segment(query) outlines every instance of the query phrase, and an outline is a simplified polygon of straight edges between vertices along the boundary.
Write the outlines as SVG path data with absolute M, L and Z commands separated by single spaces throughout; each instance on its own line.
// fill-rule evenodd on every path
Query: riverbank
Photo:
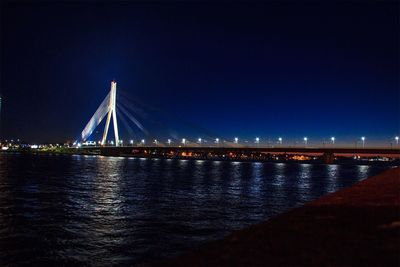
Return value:
M 149 264 L 145 266 L 400 266 L 400 168 L 393 168 L 358 183 L 353 186 L 328 195 L 310 203 L 256 225 L 233 233 L 222 240 L 211 242 L 195 250 L 185 253 L 177 258 L 158 263 Z
M 130 154 L 110 155 L 101 155 L 99 151 L 94 151 L 76 148 L 71 148 L 67 149 L 45 150 L 41 151 L 23 150 L 0 151 L 0 154 L 21 154 L 44 155 L 71 155 L 94 156 L 118 157 L 133 158 L 160 159 L 183 160 L 219 161 L 224 162 L 249 162 L 272 163 L 304 164 L 322 164 L 345 165 L 362 165 L 395 166 L 400 166 L 400 159 L 392 160 L 379 160 L 357 159 L 349 157 L 338 157 L 333 163 L 326 163 L 319 158 L 312 158 L 307 160 L 274 158 L 274 157 L 266 159 L 258 158 L 249 158 L 245 159 L 241 158 L 219 157 L 215 158 L 184 156 L 170 156 L 146 154 L 134 155 Z

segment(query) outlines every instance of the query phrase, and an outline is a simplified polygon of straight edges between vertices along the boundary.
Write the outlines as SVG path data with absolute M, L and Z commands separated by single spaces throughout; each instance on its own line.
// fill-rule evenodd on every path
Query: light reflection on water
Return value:
M 172 256 L 189 248 L 210 240 L 220 238 L 232 231 L 258 222 L 323 195 L 340 189 L 381 171 L 385 167 L 367 166 L 313 165 L 305 164 L 224 162 L 200 160 L 184 160 L 81 156 L 44 156 L 0 155 L 0 244 L 0 265 L 84 265 L 99 266 L 132 265 L 154 259 Z

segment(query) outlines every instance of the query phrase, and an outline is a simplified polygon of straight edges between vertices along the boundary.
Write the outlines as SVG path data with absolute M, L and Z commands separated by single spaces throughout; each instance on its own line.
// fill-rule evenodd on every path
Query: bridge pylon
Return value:
M 117 120 L 116 115 L 116 83 L 117 82 L 113 81 L 111 83 L 111 87 L 109 103 L 109 110 L 107 116 L 105 127 L 103 134 L 103 137 L 101 143 L 103 145 L 105 144 L 108 132 L 109 126 L 111 119 L 111 115 L 113 119 L 114 134 L 115 138 L 115 145 L 119 147 L 119 137 Z
M 117 119 L 116 110 L 116 82 L 112 80 L 110 92 L 103 101 L 94 114 L 82 132 L 81 136 L 83 141 L 85 141 L 91 135 L 93 131 L 100 123 L 107 114 L 107 117 L 102 139 L 101 141 L 101 145 L 106 144 L 106 140 L 112 116 L 114 130 L 115 142 L 115 146 L 119 146 L 120 142 L 119 141 L 119 136 Z

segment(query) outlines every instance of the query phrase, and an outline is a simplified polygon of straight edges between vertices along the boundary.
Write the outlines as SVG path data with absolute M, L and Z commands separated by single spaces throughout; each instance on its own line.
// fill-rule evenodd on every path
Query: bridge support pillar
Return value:
M 121 155 L 120 151 L 121 152 L 117 147 L 101 147 L 100 150 L 100 155 L 105 156 L 119 156 Z
M 323 157 L 323 162 L 326 164 L 331 164 L 335 161 L 335 157 L 333 152 L 324 152 Z

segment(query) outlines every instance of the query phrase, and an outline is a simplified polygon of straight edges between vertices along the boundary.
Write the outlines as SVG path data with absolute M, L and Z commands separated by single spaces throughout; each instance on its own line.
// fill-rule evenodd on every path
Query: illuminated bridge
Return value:
M 169 138 L 167 143 L 159 143 L 154 139 L 154 145 L 146 145 L 143 139 L 141 143 L 134 145 L 132 141 L 130 146 L 123 146 L 122 140 L 119 139 L 119 135 L 117 119 L 116 92 L 116 82 L 112 80 L 110 92 L 103 101 L 87 124 L 81 134 L 82 142 L 86 141 L 103 119 L 107 116 L 102 139 L 97 146 L 82 147 L 81 149 L 84 153 L 119 156 L 153 157 L 176 158 L 190 158 L 201 159 L 234 160 L 267 161 L 271 160 L 278 161 L 286 161 L 294 159 L 304 160 L 317 159 L 325 163 L 331 163 L 335 161 L 336 157 L 359 158 L 357 157 L 370 158 L 377 157 L 395 159 L 398 163 L 400 156 L 400 149 L 396 148 L 364 148 L 364 142 L 362 148 L 343 148 L 330 146 L 321 148 L 311 147 L 303 146 L 305 147 L 284 147 L 281 140 L 280 144 L 274 147 L 265 147 L 258 143 L 253 146 L 247 146 L 237 143 L 237 139 L 233 142 L 220 142 L 218 138 L 214 142 L 206 144 L 200 138 L 197 143 L 189 143 L 182 139 L 182 145 L 174 145 Z M 111 119 L 113 120 L 115 143 L 111 146 L 107 145 L 106 141 Z M 142 132 L 146 131 L 140 122 L 130 115 L 131 120 Z

